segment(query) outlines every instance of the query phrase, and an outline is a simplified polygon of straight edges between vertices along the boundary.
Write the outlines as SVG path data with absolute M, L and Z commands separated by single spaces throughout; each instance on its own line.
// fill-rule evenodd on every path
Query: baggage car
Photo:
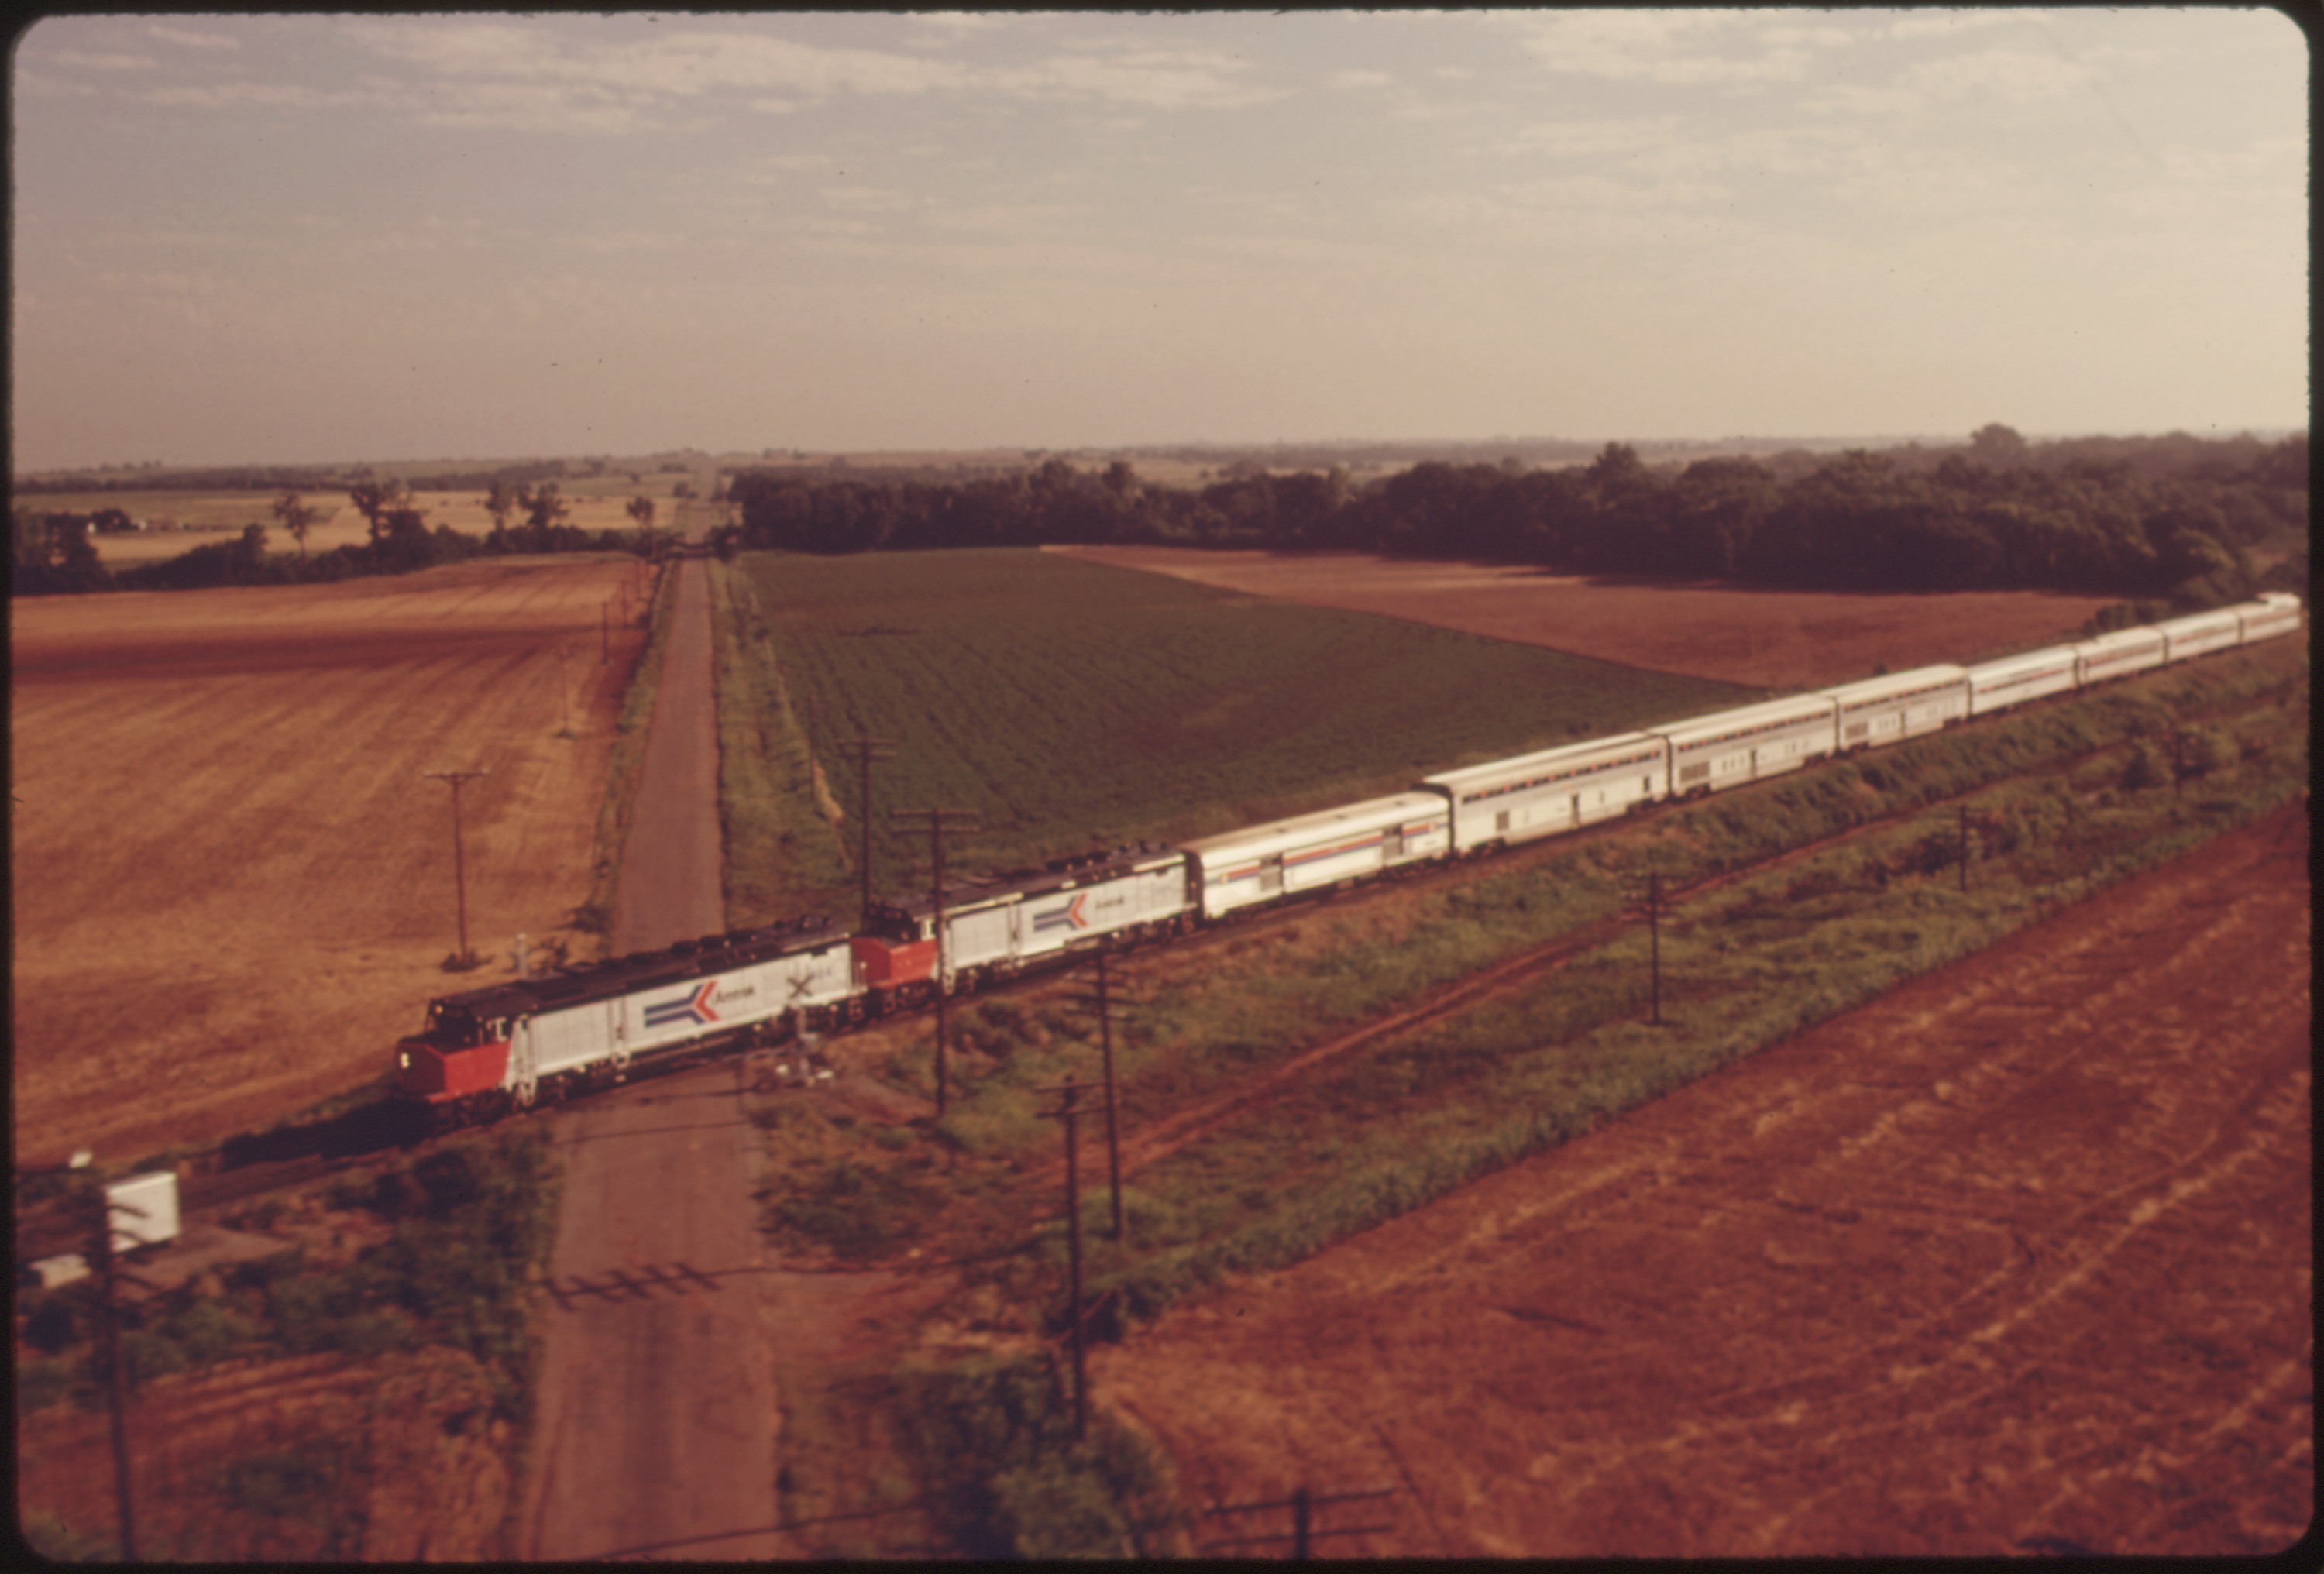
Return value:
M 1669 788 L 1668 743 L 1651 733 L 1637 732 L 1567 746 L 1430 776 L 1422 784 L 1444 793 L 1452 806 L 1452 848 L 1462 854 L 1496 844 L 1513 843 L 1570 830 L 1630 811 L 1667 795 Z

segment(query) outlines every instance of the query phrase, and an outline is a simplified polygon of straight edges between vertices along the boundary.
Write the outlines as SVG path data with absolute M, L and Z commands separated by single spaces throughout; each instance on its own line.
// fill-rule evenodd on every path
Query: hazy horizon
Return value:
M 670 452 L 853 453 L 1512 441 L 1953 440 L 1996 420 L 2032 437 L 2304 430 L 2308 413 L 2306 39 L 2268 10 L 936 14 L 72 16 L 35 22 L 14 48 L 11 450 L 17 473 L 159 461 L 174 467 Z

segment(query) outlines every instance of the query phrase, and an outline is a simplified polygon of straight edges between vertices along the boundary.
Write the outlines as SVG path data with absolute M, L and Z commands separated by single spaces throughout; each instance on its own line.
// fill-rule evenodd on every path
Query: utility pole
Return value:
M 100 1183 L 93 1199 L 95 1237 L 89 1256 L 98 1274 L 100 1289 L 99 1344 L 108 1385 L 110 1439 L 115 1465 L 117 1512 L 122 1559 L 124 1563 L 136 1562 L 133 1478 L 126 1432 L 127 1375 L 120 1353 L 117 1329 L 115 1285 L 118 1270 L 114 1246 L 113 1214 L 117 1211 L 143 1216 L 144 1210 L 112 1200 Z
M 558 662 L 561 727 L 559 735 L 569 737 L 571 733 L 567 663 L 567 649 L 561 642 L 557 649 Z
M 1968 876 L 1969 855 L 1969 815 L 1967 804 L 1959 805 L 1959 891 L 1965 894 L 1968 888 Z
M 1107 953 L 1101 952 L 1094 958 L 1095 995 L 1075 1001 L 1079 1008 L 1095 1014 L 1100 1028 L 1105 1096 L 1105 1109 L 1111 1194 L 1111 1239 L 1119 1242 L 1125 1236 L 1118 1133 L 1118 1109 L 1111 1030 L 1118 1009 L 1110 997 Z
M 895 741 L 859 734 L 844 746 L 856 752 L 860 770 L 861 792 L 859 874 L 861 886 L 861 926 L 868 928 L 871 919 L 872 883 L 872 768 L 874 762 L 894 757 Z
M 453 815 L 455 824 L 456 884 L 458 904 L 459 947 L 457 961 L 462 968 L 472 966 L 475 960 L 468 943 L 465 899 L 465 863 L 460 810 L 460 788 L 468 781 L 488 776 L 488 770 L 423 772 L 425 778 L 447 781 L 452 788 Z
M 903 828 L 917 830 L 924 824 L 930 833 L 933 870 L 933 902 L 932 923 L 936 950 L 934 973 L 936 995 L 936 1029 L 935 1056 L 937 1118 L 945 1114 L 947 1089 L 945 1070 L 946 1005 L 950 986 L 944 903 L 943 859 L 943 832 L 948 825 L 955 829 L 975 829 L 980 816 L 975 812 L 940 807 L 914 810 L 890 810 L 890 819 Z
M 1070 1290 L 1070 1331 L 1074 1389 L 1074 1441 L 1084 1441 L 1086 1429 L 1085 1370 L 1084 1339 L 1082 1254 L 1078 1198 L 1076 1096 L 1079 1085 L 1070 1077 L 1061 1085 L 1036 1091 L 1062 1092 L 1062 1104 L 1057 1109 L 1040 1112 L 1042 1118 L 1062 1118 L 1065 1142 Z
M 610 617 L 611 597 L 601 605 L 601 666 L 610 662 Z

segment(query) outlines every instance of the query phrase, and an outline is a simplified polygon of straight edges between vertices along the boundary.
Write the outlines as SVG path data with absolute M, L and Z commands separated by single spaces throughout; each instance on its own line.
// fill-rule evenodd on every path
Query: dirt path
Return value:
M 776 1312 L 753 1200 L 758 1136 L 744 1112 L 739 1061 L 667 1078 L 557 1117 L 565 1188 L 549 1273 L 559 1308 L 549 1315 L 518 1551 L 530 1559 L 638 1557 L 734 1560 L 800 1555 L 777 1527 L 777 1394 L 770 1340 Z M 678 563 L 675 609 L 618 892 L 613 941 L 617 955 L 722 931 L 724 925 L 709 600 L 704 563 Z
M 617 891 L 612 940 L 613 955 L 653 949 L 724 930 L 721 825 L 716 797 L 718 757 L 706 566 L 690 557 L 677 563 L 672 621 Z
M 1998 1554 L 2067 1550 L 2194 1554 L 2274 1551 L 2302 1533 L 2313 1504 L 2308 875 L 2304 817 L 2288 811 L 1567 1145 L 1280 1273 L 1231 1284 L 1096 1360 L 1095 1385 L 1165 1439 L 1196 1503 L 1393 1487 L 1396 1497 L 1325 1510 L 1322 1523 L 1388 1523 L 1388 1532 L 1319 1543 L 1336 1553 L 1599 1556 Z

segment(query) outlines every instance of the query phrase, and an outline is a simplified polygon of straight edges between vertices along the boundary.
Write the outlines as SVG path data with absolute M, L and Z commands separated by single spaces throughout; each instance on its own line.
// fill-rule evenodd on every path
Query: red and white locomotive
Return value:
M 631 1067 L 833 1028 L 1054 965 L 1089 952 L 1143 943 L 1299 897 L 1572 830 L 1664 801 L 1738 787 L 1857 750 L 1886 746 L 2026 702 L 2300 630 L 2301 598 L 2275 592 L 2250 603 L 1968 667 L 1931 667 L 1430 776 L 1402 794 L 1306 814 L 1171 847 L 1142 842 L 964 882 L 945 891 L 942 980 L 932 897 L 877 906 L 861 934 L 818 916 L 711 937 L 440 998 L 430 1004 L 426 1029 L 400 1042 L 398 1091 L 455 1120 L 494 1113 L 621 1080 Z

